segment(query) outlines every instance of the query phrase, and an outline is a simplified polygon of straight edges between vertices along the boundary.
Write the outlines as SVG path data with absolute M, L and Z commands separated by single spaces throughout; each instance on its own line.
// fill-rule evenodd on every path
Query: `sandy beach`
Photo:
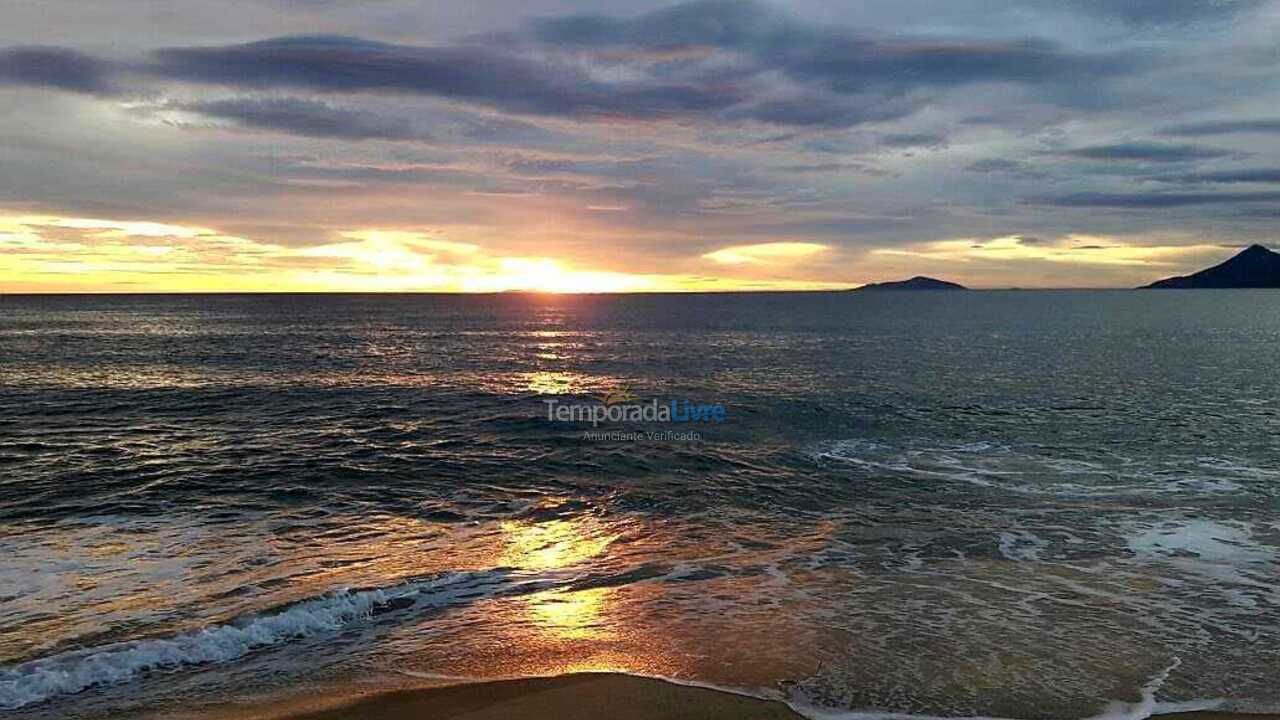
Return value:
M 511 720 L 546 718 L 561 720 L 584 720 L 608 717 L 612 720 L 713 720 L 723 718 L 770 720 L 799 720 L 803 717 L 780 702 L 757 699 L 733 693 L 681 685 L 659 680 L 618 674 L 588 673 L 555 677 L 496 681 L 418 690 L 402 690 L 359 697 L 322 709 L 285 709 L 283 713 L 257 716 L 261 720 L 398 720 L 422 719 Z
M 604 717 L 614 720 L 801 720 L 805 717 L 781 702 L 765 700 L 718 690 L 682 685 L 662 680 L 614 673 L 582 673 L 561 676 L 471 683 L 441 687 L 366 693 L 341 699 L 311 697 L 225 714 L 199 715 L 240 720 L 593 720 Z M 1158 715 L 1159 720 L 1280 720 L 1280 715 L 1205 711 Z

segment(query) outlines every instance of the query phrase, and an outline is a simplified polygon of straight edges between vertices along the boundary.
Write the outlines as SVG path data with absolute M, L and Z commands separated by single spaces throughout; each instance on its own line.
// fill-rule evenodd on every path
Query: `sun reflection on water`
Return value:
M 548 591 L 534 594 L 525 599 L 529 619 L 539 628 L 560 638 L 580 640 L 594 640 L 605 639 L 612 634 L 605 622 L 607 606 L 614 588 L 596 588 L 582 591 Z
M 559 372 L 540 371 L 523 374 L 522 380 L 526 391 L 542 395 L 549 394 L 557 395 L 581 392 L 586 384 L 587 378 L 580 374 L 569 372 Z
M 550 570 L 571 566 L 602 554 L 620 535 L 607 532 L 598 521 L 590 518 L 578 518 L 570 520 L 559 519 L 540 523 L 509 521 L 501 523 L 500 527 L 505 537 L 506 545 L 499 558 L 499 565 L 527 570 Z

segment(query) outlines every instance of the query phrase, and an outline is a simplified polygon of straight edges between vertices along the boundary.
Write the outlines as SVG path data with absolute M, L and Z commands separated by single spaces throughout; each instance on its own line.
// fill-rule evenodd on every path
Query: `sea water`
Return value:
M 1044 718 L 1133 717 L 1189 707 L 1280 710 L 1280 386 L 1280 293 L 1267 291 L 1029 291 L 585 296 L 510 294 L 483 296 L 397 295 L 0 297 L 0 709 L 15 717 L 110 717 L 141 708 L 185 707 L 367 678 L 496 678 L 608 669 L 779 697 L 814 717 L 847 714 Z M 714 423 L 605 412 L 600 423 L 557 420 L 547 405 L 717 408 Z

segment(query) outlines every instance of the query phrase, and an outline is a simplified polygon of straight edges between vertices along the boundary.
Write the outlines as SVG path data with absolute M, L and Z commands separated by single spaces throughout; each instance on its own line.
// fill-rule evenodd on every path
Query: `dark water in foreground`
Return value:
M 0 297 L 0 708 L 17 717 L 106 717 L 132 707 L 167 707 L 354 677 L 490 677 L 617 669 L 782 695 L 799 707 L 1015 717 L 1131 716 L 1220 700 L 1244 710 L 1280 709 L 1280 291 L 1185 291 L 627 296 L 364 296 Z M 603 425 L 606 430 L 698 432 L 699 437 L 586 438 L 583 425 L 548 422 L 544 398 L 580 403 L 620 390 L 647 400 L 723 404 L 726 421 L 701 425 Z

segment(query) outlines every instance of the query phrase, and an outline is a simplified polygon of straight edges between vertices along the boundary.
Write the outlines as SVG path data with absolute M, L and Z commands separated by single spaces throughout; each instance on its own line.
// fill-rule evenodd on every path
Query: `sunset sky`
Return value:
M 561 0 L 426 2 L 416 0 L 225 0 L 218 2 L 0 0 L 0 291 L 599 291 L 839 288 L 922 273 L 979 287 L 1127 287 L 1211 265 L 1252 242 L 1272 243 L 1280 210 L 1280 0 L 859 0 L 640 2 Z

